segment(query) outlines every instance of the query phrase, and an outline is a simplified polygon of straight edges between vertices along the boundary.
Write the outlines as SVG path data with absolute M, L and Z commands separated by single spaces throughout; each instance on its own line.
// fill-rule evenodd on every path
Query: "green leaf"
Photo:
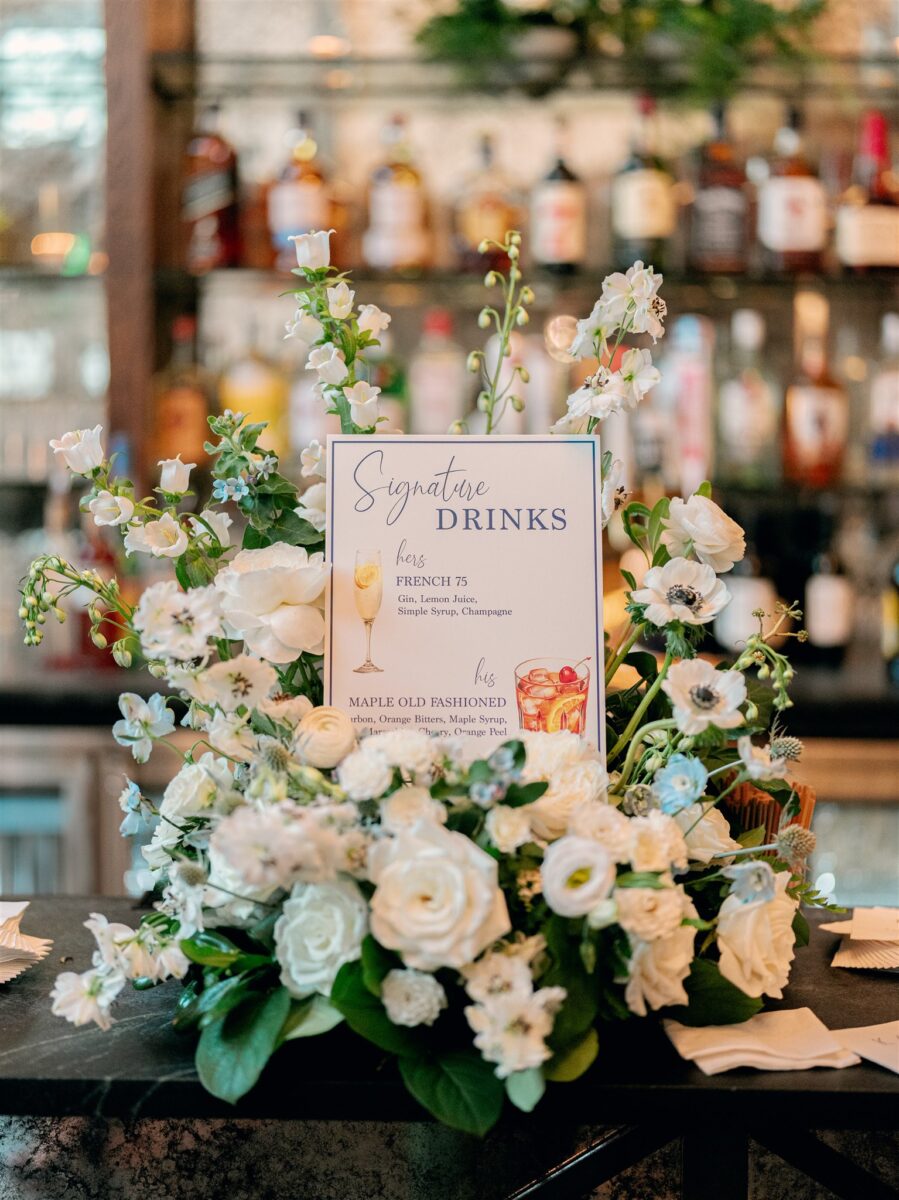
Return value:
M 666 1014 L 687 1025 L 696 1026 L 741 1023 L 759 1012 L 763 1006 L 761 999 L 748 996 L 721 975 L 718 964 L 706 959 L 694 959 L 685 987 L 689 1000 L 688 1005 L 673 1007 Z
M 562 986 L 567 990 L 567 995 L 556 1017 L 549 1041 L 554 1050 L 563 1050 L 580 1040 L 594 1021 L 597 1010 L 596 989 L 582 962 L 580 951 L 580 930 L 576 924 L 554 914 L 542 928 L 552 960 L 551 968 L 540 978 L 540 986 Z
M 207 930 L 195 934 L 190 938 L 180 941 L 180 947 L 187 958 L 201 965 L 209 967 L 230 967 L 241 957 L 243 952 L 228 939 L 222 935 Z
M 402 963 L 398 955 L 382 947 L 371 935 L 367 935 L 363 941 L 361 949 L 362 979 L 367 989 L 375 996 L 381 996 L 381 983 L 390 970 L 402 967 Z
M 655 656 L 648 652 L 642 651 L 630 651 L 624 661 L 627 665 L 633 667 L 644 681 L 651 682 L 655 680 L 658 674 L 658 664 Z
M 807 920 L 798 908 L 794 915 L 792 923 L 792 927 L 796 940 L 796 944 L 801 947 L 808 946 L 810 938 L 810 928 Z
M 501 1114 L 505 1091 L 503 1084 L 495 1075 L 493 1068 L 474 1050 L 448 1052 L 438 1058 L 401 1058 L 399 1066 L 406 1087 L 419 1102 L 439 1120 L 453 1128 L 483 1137 L 496 1122 Z
M 427 1040 L 421 1032 L 395 1025 L 390 1021 L 379 998 L 365 986 L 361 962 L 356 961 L 344 965 L 340 970 L 331 991 L 331 1004 L 342 1013 L 351 1029 L 388 1053 L 416 1057 L 426 1052 Z
M 492 778 L 492 770 L 486 760 L 475 760 L 469 768 L 468 775 L 469 783 L 480 782 L 489 782 Z
M 635 577 L 631 572 L 622 569 L 620 572 L 630 591 L 636 590 L 637 585 Z
M 759 826 L 738 835 L 737 840 L 742 847 L 748 849 L 764 844 L 764 840 L 766 832 L 765 826 Z
M 276 1046 L 278 1036 L 290 1010 L 290 996 L 284 987 L 267 994 L 255 994 L 225 1016 L 206 1026 L 200 1037 L 196 1053 L 196 1066 L 202 1084 L 212 1094 L 230 1103 L 235 1103 L 253 1087 Z
M 524 1112 L 529 1113 L 537 1106 L 545 1091 L 545 1080 L 541 1068 L 534 1067 L 512 1073 L 506 1078 L 505 1083 L 506 1094 L 513 1105 Z
M 560 1052 L 553 1057 L 544 1069 L 545 1077 L 552 1082 L 570 1082 L 578 1078 L 587 1071 L 597 1057 L 599 1045 L 596 1029 L 591 1027 L 580 1041 L 571 1048 Z
M 190 1003 L 180 1007 L 173 1021 L 176 1028 L 184 1028 L 198 1022 L 204 1025 L 223 1016 L 244 999 L 248 991 L 247 977 L 242 974 L 227 977 L 222 979 L 194 995 Z
M 650 550 L 653 556 L 660 544 L 661 535 L 664 529 L 664 523 L 669 516 L 670 502 L 669 497 L 662 497 L 654 506 L 650 515 L 647 528 Z
M 281 1031 L 279 1041 L 282 1042 L 303 1037 L 316 1036 L 329 1031 L 344 1020 L 343 1016 L 324 996 L 316 995 L 308 1001 L 299 1004 L 295 1003 Z
M 526 785 L 514 784 L 510 785 L 502 801 L 506 806 L 514 808 L 526 805 L 537 800 L 547 791 L 549 784 L 545 781 L 537 781 Z
M 660 874 L 653 872 L 643 871 L 639 872 L 629 871 L 618 875 L 615 882 L 616 887 L 632 888 L 645 888 L 660 889 L 667 886 Z
M 710 481 L 704 480 L 696 489 L 695 494 L 710 499 L 712 498 L 712 485 Z

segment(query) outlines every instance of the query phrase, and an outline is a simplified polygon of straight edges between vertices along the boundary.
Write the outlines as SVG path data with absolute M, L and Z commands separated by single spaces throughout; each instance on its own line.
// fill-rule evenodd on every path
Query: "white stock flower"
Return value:
M 724 814 L 715 806 L 698 802 L 674 814 L 673 818 L 683 832 L 687 847 L 689 860 L 693 862 L 708 863 L 717 855 L 736 851 L 741 848 L 739 843 L 731 836 L 730 827 Z M 722 859 L 722 863 L 730 860 Z
M 680 826 L 670 817 L 657 810 L 652 810 L 648 814 L 629 819 L 631 835 L 630 862 L 635 871 L 667 872 L 673 869 L 685 869 L 688 861 L 687 847 Z
M 97 526 L 120 526 L 126 524 L 133 515 L 135 506 L 133 501 L 126 496 L 116 495 L 107 490 L 101 490 L 95 498 L 90 501 L 88 507 Z
M 161 469 L 160 474 L 160 487 L 164 492 L 172 494 L 180 494 L 188 491 L 191 471 L 196 467 L 197 463 L 183 463 L 179 452 L 176 458 L 159 460 L 158 465 Z
M 209 842 L 242 882 L 238 891 L 281 888 L 288 889 L 296 882 L 321 882 L 334 874 L 324 852 L 325 832 L 316 823 L 310 811 L 288 800 L 260 808 L 241 805 L 218 824 Z
M 321 553 L 311 555 L 303 548 L 278 542 L 268 547 L 241 550 L 215 578 L 214 584 L 221 597 L 223 615 L 233 637 L 243 639 L 249 650 L 272 663 L 283 664 L 293 662 L 302 652 L 321 653 L 324 643 L 323 596 L 328 570 Z
M 204 896 L 207 911 L 204 915 L 206 927 L 235 925 L 242 928 L 265 913 L 257 905 L 267 904 L 279 888 L 267 885 L 251 888 L 220 853 L 214 845 L 210 844 L 208 852 L 209 877 Z
M 675 498 L 671 499 L 667 525 L 662 534 L 662 542 L 673 557 L 694 555 L 696 559 L 719 574 L 729 571 L 745 554 L 744 530 L 724 512 L 713 500 L 695 493 L 686 500 Z
M 326 501 L 327 495 L 325 481 L 311 485 L 301 496 L 299 506 L 294 509 L 295 514 L 310 523 L 319 533 L 325 529 L 326 521 Z
M 356 732 L 352 720 L 341 709 L 330 706 L 318 706 L 310 709 L 298 724 L 294 741 L 294 751 L 303 762 L 319 769 L 330 769 L 339 765 L 353 750 L 356 744 Z
M 432 821 L 441 825 L 446 824 L 447 814 L 445 805 L 438 800 L 434 799 L 426 788 L 409 784 L 401 788 L 380 802 L 380 820 L 382 828 L 390 833 L 397 834 L 402 830 L 410 828 L 420 821 Z
M 606 770 L 598 760 L 589 758 L 562 766 L 550 776 L 548 789 L 542 796 L 527 807 L 533 831 L 538 837 L 548 841 L 560 837 L 566 832 L 573 809 L 578 805 L 599 801 L 605 797 L 608 781 Z
M 83 973 L 65 972 L 57 976 L 54 986 L 50 994 L 53 1014 L 64 1018 L 74 1025 L 79 1026 L 94 1022 L 103 1030 L 108 1030 L 112 1023 L 109 1011 L 111 1004 L 124 987 L 125 979 L 121 974 L 94 969 Z
M 103 426 L 98 424 L 93 429 L 69 431 L 60 439 L 51 440 L 49 444 L 55 455 L 61 455 L 69 469 L 76 474 L 88 475 L 104 461 L 104 454 L 100 439 Z
M 674 663 L 662 684 L 662 689 L 669 698 L 673 707 L 673 715 L 679 730 L 684 734 L 693 735 L 701 733 L 711 725 L 725 730 L 743 725 L 744 719 L 739 707 L 746 701 L 746 685 L 742 673 L 731 670 L 720 671 L 704 660 L 697 658 Z
M 463 834 L 451 832 L 432 822 L 425 822 L 374 844 L 369 851 L 369 875 L 376 888 L 370 902 L 372 931 L 378 943 L 399 953 L 407 966 L 428 971 L 444 966 L 460 969 L 511 928 L 504 895 L 498 884 L 497 862 Z
M 341 281 L 335 286 L 326 289 L 329 314 L 335 319 L 343 320 L 351 315 L 353 307 L 354 293 L 345 281 Z
M 720 953 L 719 968 L 723 977 L 749 996 L 760 998 L 763 994 L 781 999 L 794 955 L 795 935 L 791 925 L 799 902 L 786 892 L 791 878 L 789 871 L 775 875 L 775 896 L 772 900 L 743 902 L 733 893 L 726 897 L 720 909 L 717 931 L 717 940 Z
M 293 318 L 285 323 L 285 340 L 291 339 L 304 346 L 307 352 L 309 348 L 323 336 L 323 327 L 320 321 L 303 309 L 298 307 L 295 311 Z
M 301 476 L 306 477 L 318 475 L 324 478 L 326 473 L 326 465 L 325 450 L 318 440 L 313 440 L 301 452 L 300 458 L 301 464 Z
M 360 306 L 358 313 L 358 328 L 360 333 L 369 332 L 375 337 L 387 329 L 391 322 L 392 317 L 371 303 Z
M 711 567 L 682 557 L 675 557 L 663 565 L 651 568 L 645 574 L 641 588 L 631 592 L 633 601 L 646 606 L 646 619 L 656 626 L 664 626 L 674 621 L 695 625 L 710 623 L 730 600 L 730 593 Z
M 616 888 L 614 896 L 617 906 L 617 922 L 628 933 L 646 942 L 671 934 L 680 926 L 683 913 L 683 889 L 676 887 L 650 888 L 644 887 Z
M 640 1016 L 647 1016 L 647 1007 L 656 1010 L 671 1005 L 682 1005 L 689 1001 L 683 984 L 689 974 L 694 954 L 696 929 L 688 925 L 681 925 L 670 934 L 647 941 L 631 936 L 631 954 L 625 991 L 625 1001 L 630 1010 Z M 697 912 L 691 900 L 684 893 L 681 898 L 682 906 L 682 917 L 697 918 Z
M 182 591 L 174 580 L 166 580 L 149 586 L 142 593 L 132 620 L 133 627 L 139 633 L 142 650 L 147 657 L 180 661 L 202 658 L 206 655 L 210 639 L 219 637 L 223 634 L 218 595 L 212 586 Z
M 241 716 L 216 710 L 206 728 L 207 739 L 212 747 L 220 753 L 238 761 L 248 763 L 252 761 L 257 749 L 256 739 L 249 725 L 249 715 Z
M 392 969 L 381 982 L 381 996 L 388 1018 L 393 1024 L 407 1027 L 432 1026 L 448 1003 L 444 988 L 433 975 L 408 969 Z
M 199 690 L 204 702 L 215 704 L 225 712 L 232 712 L 242 706 L 248 709 L 256 708 L 271 691 L 277 682 L 277 673 L 271 665 L 247 654 L 241 654 L 233 658 L 216 663 L 206 669 L 199 678 Z
M 301 998 L 317 993 L 328 997 L 340 967 L 359 958 L 368 923 L 368 905 L 357 884 L 349 879 L 315 884 L 297 884 L 275 925 L 275 953 L 281 968 L 281 981 L 293 996 Z
M 653 366 L 651 354 L 649 350 L 634 348 L 626 351 L 622 357 L 619 373 L 625 387 L 626 399 L 624 403 L 626 408 L 633 410 L 648 392 L 659 383 L 661 376 L 659 370 Z
M 274 720 L 288 725 L 294 729 L 313 708 L 312 702 L 305 696 L 292 696 L 282 693 L 278 693 L 273 696 L 267 697 L 257 702 L 255 706 L 259 712 Z
M 738 739 L 737 746 L 740 759 L 749 779 L 756 781 L 765 781 L 785 778 L 789 770 L 789 761 L 784 758 L 772 758 L 770 744 L 765 747 L 755 746 L 747 734 Z
M 187 548 L 189 539 L 187 533 L 178 520 L 169 513 L 164 513 L 159 519 L 140 525 L 134 525 L 129 528 L 124 540 L 124 545 L 127 551 L 136 550 L 149 553 L 155 557 L 179 557 Z
M 524 732 L 519 736 L 525 747 L 526 759 L 521 778 L 526 782 L 548 780 L 563 767 L 586 760 L 600 761 L 598 755 L 584 739 L 566 729 L 550 733 Z
M 142 847 L 142 855 L 152 871 L 164 870 L 169 864 L 172 852 L 182 839 L 185 822 L 190 819 L 210 815 L 215 809 L 220 791 L 221 768 L 215 764 L 223 762 L 206 753 L 198 763 L 187 764 L 174 776 L 165 789 L 159 808 L 159 818 L 149 845 Z M 228 787 L 231 781 L 230 774 L 226 772 L 224 778 Z
M 123 717 L 112 728 L 113 737 L 121 745 L 130 747 L 136 762 L 146 762 L 152 749 L 153 740 L 166 736 L 174 730 L 174 714 L 166 707 L 165 698 L 159 693 L 146 700 L 134 693 L 123 693 L 119 698 L 119 708 Z
M 527 805 L 515 808 L 499 803 L 488 811 L 485 823 L 487 833 L 494 846 L 503 854 L 510 854 L 532 839 L 531 822 Z
M 320 270 L 326 268 L 330 265 L 330 246 L 329 239 L 334 230 L 316 231 L 305 234 L 290 236 L 287 240 L 294 243 L 299 268 L 307 270 Z
M 552 1031 L 555 1015 L 567 995 L 566 989 L 559 987 L 546 987 L 523 999 L 508 997 L 466 1007 L 465 1016 L 475 1034 L 474 1044 L 486 1061 L 496 1063 L 496 1076 L 503 1079 L 516 1072 L 539 1066 L 553 1054 L 545 1041 Z
M 465 988 L 469 996 L 478 1003 L 489 1003 L 492 999 L 511 998 L 520 1001 L 526 1000 L 533 993 L 533 981 L 528 956 L 515 952 L 513 945 L 504 945 L 502 949 L 485 954 L 475 962 L 466 965 L 460 970 L 465 980 Z M 541 937 L 542 949 L 545 944 Z
M 627 501 L 629 493 L 625 485 L 624 465 L 620 460 L 614 459 L 603 479 L 601 495 L 602 527 L 606 528 L 613 515 L 619 511 Z
M 619 809 L 603 800 L 582 802 L 573 807 L 569 821 L 568 832 L 578 837 L 592 839 L 604 847 L 615 862 L 629 862 L 632 839 L 631 822 Z
M 440 755 L 440 743 L 423 730 L 409 729 L 395 729 L 376 736 L 375 743 L 379 751 L 384 754 L 389 762 L 419 783 L 430 783 L 435 764 Z
M 610 895 L 615 879 L 615 863 L 606 849 L 594 840 L 566 834 L 547 848 L 541 868 L 542 888 L 544 897 L 550 908 L 561 916 L 570 917 L 583 916 Z
M 373 739 L 367 739 L 360 747 L 346 756 L 340 763 L 338 770 L 338 780 L 341 787 L 352 800 L 361 801 L 378 798 L 391 786 L 394 772 L 385 755 L 372 745 Z
M 381 389 L 364 381 L 359 381 L 351 387 L 344 387 L 343 392 L 350 405 L 351 416 L 354 423 L 364 428 L 372 427 L 376 424 L 378 417 L 378 397 Z
M 227 512 L 209 509 L 205 509 L 198 515 L 193 515 L 188 518 L 188 523 L 196 540 L 211 542 L 214 537 L 222 548 L 228 548 L 231 543 L 229 530 L 234 521 Z
M 321 382 L 333 385 L 339 384 L 346 378 L 348 371 L 342 352 L 330 342 L 327 342 L 312 349 L 309 354 L 305 369 L 316 371 Z

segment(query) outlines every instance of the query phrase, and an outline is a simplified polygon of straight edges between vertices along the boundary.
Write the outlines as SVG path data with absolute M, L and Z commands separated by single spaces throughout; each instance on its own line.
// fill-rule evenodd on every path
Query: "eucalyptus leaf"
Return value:
M 514 1072 L 506 1078 L 505 1083 L 506 1094 L 513 1105 L 520 1110 L 527 1113 L 533 1111 L 545 1092 L 545 1080 L 541 1068 L 534 1067 Z

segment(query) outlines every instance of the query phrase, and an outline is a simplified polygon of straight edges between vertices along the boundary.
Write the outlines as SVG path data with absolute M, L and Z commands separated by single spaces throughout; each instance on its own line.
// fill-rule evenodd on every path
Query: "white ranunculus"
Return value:
M 294 509 L 295 513 L 310 524 L 320 533 L 325 529 L 326 521 L 326 507 L 327 491 L 325 482 L 321 482 L 312 485 L 301 495 L 299 506 Z
M 167 580 L 151 585 L 142 593 L 132 620 L 133 627 L 139 634 L 142 649 L 148 658 L 182 661 L 203 658 L 207 653 L 209 640 L 223 635 L 218 594 L 212 586 L 182 591 L 175 581 Z
M 312 702 L 305 696 L 293 696 L 280 693 L 273 696 L 265 698 L 256 703 L 256 707 L 259 712 L 279 722 L 295 728 L 299 723 L 312 709 Z
M 278 542 L 268 547 L 241 550 L 216 577 L 214 583 L 221 597 L 223 615 L 234 638 L 242 638 L 252 652 L 275 664 L 291 663 L 303 652 L 321 653 L 324 645 L 323 597 L 328 568 L 321 553 L 311 555 L 303 548 Z
M 88 507 L 97 526 L 120 526 L 126 524 L 134 514 L 134 502 L 126 496 L 116 495 L 107 490 L 101 490 L 95 498 L 90 501 Z
M 687 847 L 680 828 L 673 818 L 657 810 L 652 810 L 648 814 L 630 819 L 629 823 L 631 834 L 630 861 L 635 871 L 667 872 L 672 869 L 681 870 L 686 868 L 688 858 Z
M 133 548 L 148 551 L 155 557 L 179 557 L 187 548 L 189 539 L 187 533 L 178 520 L 169 513 L 165 513 L 157 520 L 145 523 L 142 528 L 142 539 L 137 538 Z M 125 541 L 126 549 L 132 532 L 137 526 L 130 529 Z
M 592 838 L 606 849 L 614 861 L 622 863 L 629 861 L 632 841 L 631 822 L 619 809 L 603 800 L 578 803 L 573 809 L 569 821 L 568 832 L 579 837 Z
M 376 843 L 369 851 L 369 876 L 377 887 L 371 899 L 372 933 L 382 945 L 399 953 L 407 966 L 426 971 L 446 966 L 458 969 L 473 961 L 486 947 L 510 931 L 511 925 L 503 892 L 498 885 L 497 862 L 463 834 L 449 831 L 432 822 L 427 822 Z
M 610 520 L 626 503 L 629 493 L 625 485 L 624 466 L 620 460 L 614 459 L 603 479 L 601 497 L 602 527 L 606 528 Z
M 671 500 L 667 526 L 662 535 L 662 541 L 672 556 L 693 556 L 719 574 L 729 571 L 745 554 L 744 530 L 734 521 L 712 500 L 695 493 L 687 501 L 677 497 Z
M 567 834 L 547 848 L 541 868 L 542 887 L 545 900 L 552 910 L 562 916 L 575 917 L 584 915 L 609 896 L 615 881 L 615 863 L 607 851 L 596 841 Z
M 338 320 L 345 320 L 352 313 L 354 298 L 354 293 L 345 281 L 341 281 L 335 286 L 326 288 L 328 308 L 331 317 Z
M 528 805 L 515 808 L 499 803 L 488 811 L 485 823 L 487 833 L 495 847 L 503 854 L 511 854 L 533 838 Z
M 330 246 L 329 239 L 334 230 L 326 230 L 291 236 L 287 239 L 294 243 L 299 268 L 307 270 L 321 270 L 330 266 Z
M 188 492 L 191 471 L 196 467 L 197 463 L 183 463 L 179 452 L 175 458 L 160 460 L 157 465 L 161 468 L 160 477 L 160 487 L 165 493 L 178 494 Z
M 650 941 L 670 935 L 680 926 L 683 913 L 683 889 L 677 887 L 645 888 L 617 888 L 613 894 L 617 905 L 617 921 L 626 932 L 644 941 Z
M 326 472 L 326 465 L 325 450 L 318 440 L 312 440 L 301 452 L 300 458 L 301 462 L 301 473 L 302 477 L 320 476 L 324 479 Z
M 272 690 L 278 679 L 277 673 L 272 666 L 250 655 L 242 654 L 230 659 L 216 663 L 206 669 L 199 678 L 199 690 L 205 701 L 216 705 L 227 713 L 242 707 L 250 709 L 258 706 Z
M 352 720 L 341 709 L 330 706 L 319 706 L 311 709 L 302 719 L 297 727 L 294 743 L 294 751 L 302 761 L 318 769 L 330 769 L 339 765 L 352 751 L 356 744 L 356 732 Z
M 728 590 L 711 567 L 677 556 L 662 566 L 654 567 L 647 571 L 642 582 L 642 587 L 632 592 L 632 598 L 637 604 L 646 605 L 646 619 L 657 626 L 664 626 L 676 620 L 691 625 L 708 624 L 731 600 Z
M 381 998 L 390 1021 L 394 1024 L 406 1027 L 432 1026 L 448 1003 L 444 988 L 433 975 L 408 969 L 392 969 L 381 982 Z
M 283 907 L 282 913 L 275 925 L 275 953 L 281 968 L 281 981 L 293 996 L 300 998 L 315 994 L 328 996 L 340 967 L 359 958 L 368 923 L 368 909 L 365 899 L 356 883 L 349 879 L 322 883 L 297 885 Z
M 360 748 L 347 755 L 340 763 L 338 770 L 338 778 L 340 786 L 352 800 L 361 801 L 378 798 L 389 788 L 393 780 L 394 770 L 384 754 L 372 744 L 375 739 L 367 739 Z
M 432 797 L 427 788 L 412 785 L 400 788 L 381 802 L 380 809 L 381 827 L 394 835 L 404 829 L 410 828 L 420 821 L 433 821 L 441 825 L 446 824 L 447 814 L 445 805 Z
M 369 332 L 375 337 L 379 336 L 381 332 L 385 331 L 391 322 L 392 317 L 371 303 L 360 306 L 358 314 L 358 328 L 360 333 Z
M 577 805 L 600 801 L 605 798 L 608 781 L 606 770 L 597 759 L 584 759 L 561 767 L 550 776 L 549 787 L 543 796 L 528 806 L 532 828 L 537 836 L 547 841 L 560 837 L 566 832 L 572 811 Z
M 723 729 L 736 728 L 745 722 L 739 707 L 746 701 L 746 685 L 742 673 L 731 670 L 720 671 L 704 660 L 697 658 L 678 662 L 671 667 L 661 687 L 673 705 L 673 715 L 679 730 L 686 735 L 700 734 L 711 725 Z
M 787 871 L 775 875 L 775 895 L 772 900 L 743 902 L 733 894 L 727 895 L 720 909 L 717 931 L 717 940 L 720 953 L 719 969 L 723 977 L 751 997 L 769 996 L 779 999 L 789 977 L 790 965 L 794 957 L 795 935 L 791 926 L 799 903 L 786 892 L 791 877 Z
M 348 371 L 343 354 L 334 344 L 327 342 L 310 350 L 305 369 L 317 371 L 321 383 L 335 385 L 339 384 L 347 377 Z
M 378 397 L 381 389 L 364 381 L 359 381 L 351 387 L 344 387 L 343 392 L 350 405 L 351 417 L 355 424 L 363 428 L 375 427 L 378 417 Z
M 228 548 L 231 543 L 229 530 L 234 521 L 227 512 L 209 509 L 205 509 L 197 516 L 189 516 L 188 521 L 195 539 L 211 542 L 214 536 L 222 548 Z
M 61 439 L 52 440 L 48 443 L 56 455 L 61 455 L 69 469 L 76 474 L 88 475 L 104 461 L 104 454 L 100 439 L 102 426 L 98 424 L 93 429 L 72 431 L 65 434 Z
M 741 845 L 731 836 L 729 824 L 724 815 L 717 807 L 696 803 L 672 815 L 684 834 L 690 862 L 708 863 L 717 855 L 729 853 L 739 850 Z M 721 859 L 723 864 L 730 859 Z

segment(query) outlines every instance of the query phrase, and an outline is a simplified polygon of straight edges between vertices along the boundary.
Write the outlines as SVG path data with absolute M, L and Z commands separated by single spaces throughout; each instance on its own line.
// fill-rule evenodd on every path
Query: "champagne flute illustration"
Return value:
M 371 657 L 372 626 L 381 606 L 383 589 L 382 580 L 381 555 L 379 550 L 358 549 L 355 556 L 354 583 L 354 596 L 357 611 L 363 622 L 366 636 L 365 662 L 355 669 L 354 673 L 364 673 L 381 672 L 383 669 L 374 664 Z

